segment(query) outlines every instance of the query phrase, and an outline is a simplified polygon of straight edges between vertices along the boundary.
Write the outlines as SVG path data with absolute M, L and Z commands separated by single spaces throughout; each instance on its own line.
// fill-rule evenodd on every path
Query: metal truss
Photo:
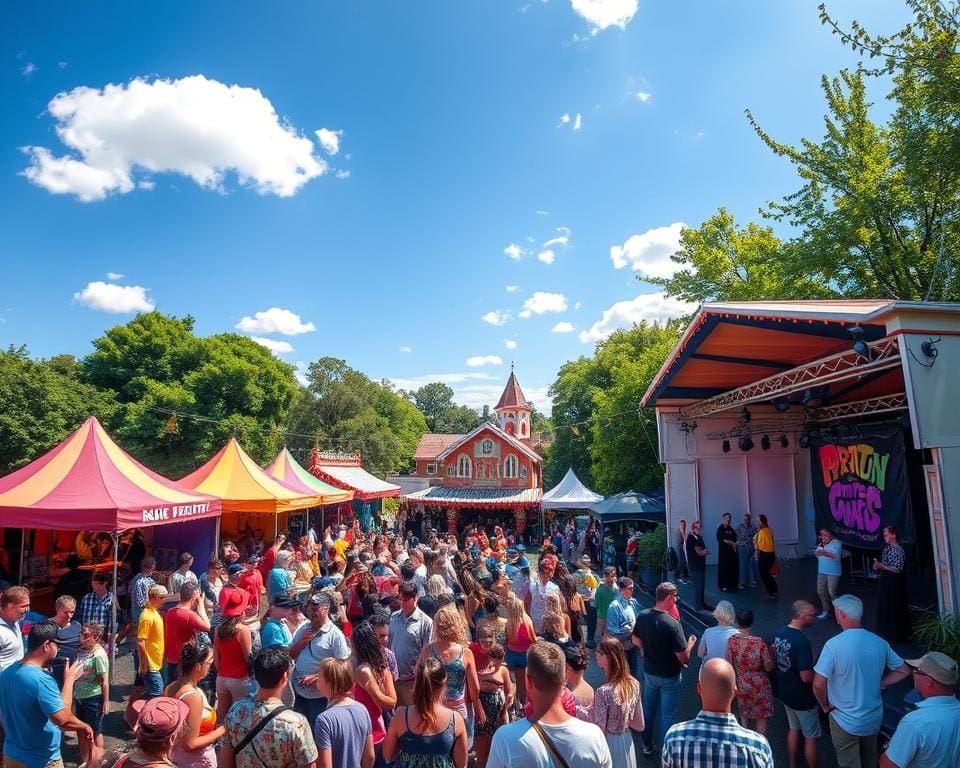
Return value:
M 818 422 L 852 418 L 863 415 L 905 410 L 909 408 L 906 394 L 902 392 L 894 394 L 814 409 L 810 418 Z
M 760 401 L 764 401 L 809 388 L 860 377 L 870 373 L 894 368 L 900 365 L 898 337 L 887 337 L 868 344 L 870 355 L 869 361 L 852 349 L 795 368 L 701 401 L 681 410 L 678 415 L 680 420 L 692 420 L 722 411 Z
M 795 434 L 805 430 L 807 422 L 806 417 L 798 417 L 793 419 L 768 422 L 752 421 L 747 424 L 739 424 L 726 430 L 707 433 L 707 440 L 716 440 L 734 438 L 749 435 L 760 435 L 767 434 L 773 439 L 782 434 Z

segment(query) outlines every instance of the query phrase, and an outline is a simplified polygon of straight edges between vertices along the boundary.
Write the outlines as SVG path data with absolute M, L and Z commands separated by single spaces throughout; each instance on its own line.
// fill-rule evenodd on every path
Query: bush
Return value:
M 953 612 L 949 612 L 942 615 L 934 612 L 926 612 L 923 617 L 914 625 L 913 640 L 926 651 L 939 651 L 956 660 L 960 658 L 960 614 Z
M 660 572 L 666 570 L 667 540 L 666 526 L 659 524 L 655 529 L 639 536 L 635 557 L 638 569 L 649 569 Z

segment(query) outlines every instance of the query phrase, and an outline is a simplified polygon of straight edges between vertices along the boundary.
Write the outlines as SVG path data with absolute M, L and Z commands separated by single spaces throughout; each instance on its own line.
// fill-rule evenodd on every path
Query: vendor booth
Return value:
M 150 532 L 189 526 L 198 534 L 205 531 L 212 544 L 212 529 L 221 512 L 221 501 L 214 495 L 196 492 L 159 475 L 137 462 L 112 441 L 98 421 L 91 417 L 76 431 L 51 451 L 22 468 L 0 479 L 0 526 L 26 529 L 21 555 L 21 573 L 26 559 L 35 601 L 42 605 L 44 596 L 53 592 L 50 580 L 63 571 L 61 560 L 74 549 L 87 559 L 85 568 L 112 571 L 115 598 L 121 555 L 121 533 L 135 529 Z M 154 539 L 154 546 L 163 539 L 158 535 Z M 36 545 L 42 540 L 46 543 L 42 549 Z
M 257 534 L 260 542 L 276 536 L 286 522 L 286 513 L 302 511 L 322 504 L 323 495 L 316 491 L 304 492 L 299 488 L 292 487 L 268 474 L 246 453 L 235 438 L 231 438 L 227 444 L 204 465 L 181 480 L 179 484 L 199 492 L 213 494 L 221 498 L 224 517 L 217 537 L 239 539 L 241 534 Z
M 666 517 L 673 546 L 679 519 L 703 521 L 704 535 L 712 538 L 724 512 L 730 512 L 737 527 L 744 512 L 766 515 L 784 565 L 814 553 L 819 529 L 827 528 L 844 544 L 844 573 L 860 574 L 862 588 L 871 589 L 872 559 L 879 556 L 885 526 L 896 525 L 907 556 L 906 573 L 910 604 L 943 612 L 957 607 L 956 583 L 960 573 L 960 522 L 954 513 L 960 503 L 960 411 L 953 402 L 960 371 L 960 305 L 882 300 L 703 303 L 645 394 L 641 405 L 656 407 L 661 460 L 666 464 Z
M 380 516 L 382 509 L 382 498 L 398 498 L 400 494 L 400 486 L 379 479 L 362 468 L 360 452 L 324 452 L 314 449 L 311 455 L 310 474 L 319 479 L 338 488 L 353 492 L 351 515 L 359 520 L 363 530 L 368 531 L 374 526 L 374 516 Z
M 322 534 L 327 524 L 339 522 L 343 505 L 348 505 L 354 497 L 354 491 L 334 487 L 311 474 L 298 463 L 285 446 L 265 469 L 268 474 L 293 489 L 305 494 L 319 494 L 321 498 L 321 507 L 289 514 L 286 521 L 286 528 L 296 540 L 311 528 Z

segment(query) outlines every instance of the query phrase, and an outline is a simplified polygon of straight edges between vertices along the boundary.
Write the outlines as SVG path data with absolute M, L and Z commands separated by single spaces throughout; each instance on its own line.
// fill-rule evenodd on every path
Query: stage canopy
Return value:
M 471 507 L 476 508 L 508 508 L 513 509 L 524 508 L 539 505 L 541 498 L 541 489 L 537 488 L 520 489 L 516 488 L 491 488 L 435 486 L 404 496 L 404 501 L 414 505 L 434 506 L 453 508 Z
M 150 470 L 125 453 L 107 434 L 96 418 L 91 417 L 76 431 L 48 453 L 22 468 L 0 479 L 0 526 L 14 528 L 80 530 L 112 532 L 219 516 L 222 501 L 215 496 L 195 492 Z
M 595 509 L 597 504 L 603 501 L 603 496 L 592 491 L 583 484 L 570 467 L 560 483 L 548 491 L 543 493 L 542 502 L 543 509 Z
M 353 492 L 335 487 L 323 481 L 311 474 L 296 461 L 287 448 L 283 448 L 273 461 L 265 470 L 269 475 L 306 495 L 311 494 L 321 494 L 322 504 L 333 504 L 350 501 L 354 498 Z
M 663 502 L 640 493 L 632 491 L 628 491 L 610 497 L 593 507 L 596 516 L 600 519 L 601 523 L 646 519 L 654 522 L 665 522 L 666 507 Z
M 309 472 L 316 477 L 337 487 L 354 491 L 354 500 L 367 501 L 389 497 L 400 497 L 400 486 L 385 482 L 365 471 L 360 465 L 360 453 L 325 453 L 315 449 L 312 453 Z
M 322 496 L 319 492 L 304 493 L 276 479 L 259 467 L 253 459 L 244 451 L 234 437 L 225 446 L 203 466 L 180 481 L 182 485 L 204 493 L 211 493 L 221 497 L 223 512 L 247 512 L 278 513 L 295 511 L 322 505 Z

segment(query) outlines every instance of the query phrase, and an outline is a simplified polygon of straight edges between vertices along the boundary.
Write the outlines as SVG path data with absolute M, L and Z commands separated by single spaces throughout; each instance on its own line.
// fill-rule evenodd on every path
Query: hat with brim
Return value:
M 953 687 L 957 685 L 958 679 L 958 665 L 952 658 L 940 652 L 927 652 L 919 659 L 909 659 L 905 660 L 907 664 L 941 684 L 945 686 Z
M 285 594 L 276 597 L 273 603 L 275 607 L 290 609 L 296 608 L 301 606 L 299 601 Z
M 140 699 L 134 702 L 131 706 L 138 716 L 136 730 L 149 740 L 154 741 L 168 738 L 177 734 L 182 728 L 189 714 L 189 707 L 183 701 L 173 698 L 162 696 L 150 699 Z
M 243 615 L 249 604 L 249 594 L 245 589 L 239 588 L 232 588 L 227 592 L 222 609 L 222 612 L 225 617 L 230 618 Z

